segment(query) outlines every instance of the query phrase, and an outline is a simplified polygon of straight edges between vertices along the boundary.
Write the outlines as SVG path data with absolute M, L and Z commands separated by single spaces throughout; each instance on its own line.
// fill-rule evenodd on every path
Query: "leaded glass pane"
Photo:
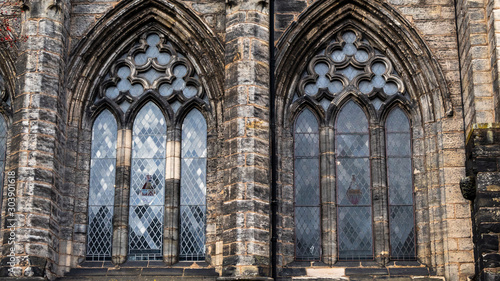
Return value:
M 395 108 L 389 115 L 386 124 L 386 133 L 387 169 L 389 192 L 389 215 L 390 235 L 391 259 L 415 259 L 415 225 L 414 220 L 413 189 L 412 170 L 410 128 L 409 120 L 401 109 Z
M 181 170 L 182 174 L 181 179 L 181 211 L 180 244 L 180 260 L 203 260 L 205 255 L 206 193 L 207 138 L 207 127 L 205 119 L 201 113 L 197 110 L 193 110 L 185 117 L 182 129 L 182 153 Z
M 338 238 L 339 256 L 341 260 L 350 260 L 373 259 L 373 250 L 372 218 L 372 211 L 371 207 L 343 207 L 338 209 L 338 218 L 339 222 L 338 231 Z
M 345 260 L 373 259 L 373 244 L 371 207 L 372 203 L 370 174 L 368 121 L 365 114 L 355 102 L 349 101 L 342 109 L 338 117 L 336 125 L 336 148 L 337 156 L 336 163 L 338 223 L 338 237 L 339 259 Z
M 409 132 L 410 130 L 410 126 L 408 118 L 403 111 L 399 108 L 395 108 L 395 109 L 391 111 L 388 117 L 386 123 L 387 121 L 386 128 L 387 132 Z
M 295 209 L 296 237 L 296 256 L 297 260 L 318 260 L 320 256 L 320 208 L 316 207 L 300 207 L 296 206 Z
M 365 114 L 361 108 L 353 101 L 349 101 L 349 102 L 345 104 L 343 108 L 341 113 L 338 117 L 336 129 L 338 133 L 368 133 L 368 121 Z
M 411 175 L 412 169 L 411 165 L 412 165 L 410 157 L 388 157 L 387 162 L 388 168 L 389 194 L 389 203 L 399 205 L 401 204 L 406 205 L 413 205 L 413 194 L 412 179 Z
M 391 258 L 400 260 L 409 259 L 415 259 L 415 238 L 414 215 L 414 211 L 413 206 L 390 206 L 389 210 L 390 212 L 390 224 Z
M 131 186 L 130 190 L 129 241 L 129 256 L 131 260 L 147 260 L 162 259 L 162 244 L 163 230 L 164 204 L 166 141 L 166 122 L 161 111 L 154 103 L 150 102 L 144 106 L 135 118 L 133 128 Z
M 306 109 L 298 117 L 295 125 L 294 148 L 294 153 L 295 159 L 294 163 L 295 213 L 295 229 L 296 235 L 295 248 L 297 260 L 319 260 L 320 256 L 320 188 L 319 165 L 319 129 L 317 120 L 311 112 Z
M 90 175 L 89 200 L 89 222 L 87 242 L 87 259 L 92 260 L 105 260 L 110 259 L 111 255 L 112 233 L 112 222 L 114 199 L 114 190 L 116 170 L 116 153 L 117 131 L 117 123 L 112 113 L 105 109 L 96 119 L 93 124 Z

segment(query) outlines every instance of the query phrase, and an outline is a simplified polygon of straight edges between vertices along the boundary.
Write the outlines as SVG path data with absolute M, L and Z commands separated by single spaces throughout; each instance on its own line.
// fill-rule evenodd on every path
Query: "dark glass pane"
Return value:
M 338 117 L 336 125 L 336 148 L 337 156 L 336 163 L 338 226 L 338 236 L 339 260 L 356 260 L 373 258 L 373 244 L 371 202 L 371 180 L 370 175 L 368 121 L 365 114 L 355 102 L 349 101 L 342 109 Z
M 162 259 L 162 248 L 164 205 L 166 141 L 166 122 L 163 115 L 158 107 L 154 103 L 150 102 L 143 107 L 136 117 L 133 128 L 132 157 L 130 199 L 129 228 L 129 256 L 130 260 L 141 260 Z
M 296 240 L 296 254 L 297 260 L 318 260 L 320 256 L 320 207 L 301 207 L 295 206 Z
M 319 175 L 319 162 L 317 158 L 312 158 L 304 159 L 296 158 L 295 163 L 295 171 L 294 175 L 295 179 L 295 204 L 299 206 L 315 206 L 319 205 L 320 188 Z
M 319 260 L 320 258 L 320 188 L 319 165 L 319 130 L 317 120 L 311 112 L 306 109 L 299 116 L 296 122 L 295 128 L 294 145 L 295 148 L 294 153 L 295 158 L 294 165 L 295 213 L 295 227 L 296 239 L 295 243 L 297 260 Z
M 388 171 L 389 197 L 389 203 L 397 205 L 413 205 L 413 188 L 412 184 L 411 163 L 411 158 L 400 158 L 390 157 L 387 159 Z
M 411 155 L 410 143 L 411 144 L 410 138 L 410 134 L 408 133 L 388 133 L 387 136 L 387 156 L 403 156 L 410 157 Z
M 294 141 L 295 141 L 295 157 L 317 157 L 319 154 L 319 138 L 317 133 L 296 133 Z
M 185 118 L 182 128 L 182 132 L 181 191 L 181 216 L 180 239 L 180 260 L 203 260 L 205 255 L 206 188 L 207 127 L 205 119 L 201 113 L 197 110 L 192 110 Z
M 116 170 L 116 153 L 117 131 L 117 124 L 113 115 L 108 110 L 104 110 L 98 117 L 93 124 L 90 175 L 89 200 L 89 220 L 87 250 L 87 259 L 92 260 L 104 260 L 111 258 L 112 230 L 112 222 L 114 199 L 114 190 Z
M 338 209 L 338 230 L 339 240 L 338 238 L 339 256 L 341 260 L 352 260 L 369 259 L 373 258 L 372 247 L 373 240 L 372 227 L 372 220 L 371 207 L 343 207 Z
M 410 126 L 408 118 L 403 111 L 399 108 L 394 108 L 390 113 L 387 120 L 386 127 L 388 132 L 410 132 Z
M 413 191 L 410 130 L 410 125 L 408 119 L 401 109 L 395 108 L 389 115 L 386 123 L 387 155 L 387 166 L 389 193 L 389 215 L 390 235 L 391 259 L 415 259 L 416 254 L 414 213 L 413 198 Z
M 310 111 L 306 109 L 300 115 L 297 119 L 295 127 L 295 133 L 302 133 L 306 134 L 311 133 L 316 133 L 319 131 L 318 122 L 316 118 L 311 111 Z
M 342 109 L 341 114 L 339 114 L 336 126 L 337 133 L 368 133 L 368 121 L 365 114 L 361 108 L 353 101 L 350 101 L 344 105 Z
M 390 228 L 391 250 L 391 258 L 396 259 L 415 259 L 415 239 L 414 216 L 413 205 L 410 206 L 390 206 Z
M 343 135 L 338 135 L 337 140 L 337 153 L 338 157 L 369 157 L 369 151 L 368 147 L 369 137 L 367 134 L 353 134 L 349 135 L 345 134 Z

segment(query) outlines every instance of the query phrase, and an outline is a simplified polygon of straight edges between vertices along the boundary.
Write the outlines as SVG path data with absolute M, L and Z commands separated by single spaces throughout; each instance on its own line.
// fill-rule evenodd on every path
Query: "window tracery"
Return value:
M 108 259 L 118 251 L 115 247 L 127 249 L 128 260 L 166 260 L 173 255 L 182 260 L 203 260 L 205 255 L 207 124 L 204 114 L 210 110 L 207 97 L 197 73 L 190 60 L 161 32 L 149 31 L 140 36 L 139 40 L 110 65 L 110 69 L 104 77 L 94 98 L 91 112 L 98 113 L 93 126 L 91 177 L 89 204 L 89 222 L 87 240 L 87 259 Z M 112 224 L 113 200 L 105 215 L 93 212 L 93 197 L 108 192 L 108 187 L 122 188 L 130 194 L 126 202 L 113 203 L 128 208 L 128 242 L 113 242 L 115 229 Z M 103 170 L 96 163 L 102 160 L 97 155 L 107 154 L 102 151 L 114 151 L 113 159 L 117 164 L 113 167 L 109 162 Z M 178 253 L 176 247 L 168 247 L 168 253 L 164 251 L 167 236 L 180 237 Z M 123 158 L 126 153 L 130 153 L 128 160 L 115 161 Z M 174 148 L 182 142 L 182 152 Z M 180 202 L 170 194 L 180 194 Z M 173 230 L 178 233 L 173 236 L 165 233 Z M 104 208 L 101 203 L 97 203 L 99 210 Z M 175 166 L 182 162 L 181 169 Z M 110 148 L 112 143 L 116 145 L 114 149 Z M 99 239 L 106 242 L 95 242 Z
M 301 247 L 320 241 L 322 236 L 331 231 L 336 233 L 334 244 L 335 250 L 327 249 L 329 254 L 335 252 L 338 260 L 357 260 L 372 259 L 383 254 L 383 245 L 390 245 L 390 260 L 411 260 L 416 258 L 416 249 L 413 194 L 411 138 L 410 121 L 404 112 L 410 107 L 410 99 L 403 81 L 394 68 L 390 59 L 371 45 L 356 28 L 347 27 L 337 33 L 330 42 L 310 59 L 296 86 L 295 94 L 291 101 L 290 110 L 297 111 L 295 125 L 295 160 L 301 155 L 297 145 L 303 135 L 297 134 L 299 121 L 309 114 L 318 118 L 320 126 L 318 130 L 322 136 L 317 144 L 308 144 L 319 149 L 318 156 L 321 168 L 302 171 L 295 166 L 294 179 L 295 197 L 302 189 L 301 177 L 318 172 L 322 178 L 332 178 L 333 185 L 319 186 L 329 181 L 310 181 L 314 186 L 308 190 L 329 188 L 334 196 L 335 211 L 324 207 L 317 215 L 317 219 L 323 218 L 336 219 L 335 228 L 309 233 L 303 237 L 304 228 L 301 222 L 300 199 L 295 198 L 295 234 L 296 260 L 320 260 L 320 253 L 309 257 L 302 253 Z M 383 196 L 374 197 L 373 189 L 383 189 Z M 374 200 L 381 201 L 388 207 L 380 208 L 375 206 Z M 375 231 L 380 234 L 380 229 L 390 229 L 385 235 L 374 235 Z M 383 219 L 382 226 L 375 225 L 375 217 Z M 333 170 L 328 163 L 322 162 L 328 159 L 334 160 Z M 308 198 L 316 198 L 315 192 L 302 195 Z M 321 243 L 322 247 L 332 247 L 332 242 Z M 327 211 L 336 212 L 334 216 L 321 214 Z M 308 222 L 314 221 L 311 215 Z M 328 205 L 330 201 L 322 201 Z

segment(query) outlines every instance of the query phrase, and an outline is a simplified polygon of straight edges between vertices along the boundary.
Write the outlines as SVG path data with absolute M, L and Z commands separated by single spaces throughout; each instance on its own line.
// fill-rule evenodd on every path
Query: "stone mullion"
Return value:
M 329 265 L 333 265 L 337 260 L 337 219 L 336 200 L 335 177 L 335 144 L 333 140 L 334 138 L 334 131 L 332 127 L 322 127 L 320 130 L 320 163 L 321 185 L 321 192 L 322 242 L 322 261 Z
M 224 123 L 224 143 L 226 164 L 224 173 L 225 197 L 223 204 L 224 222 L 223 276 L 228 279 L 238 279 L 244 276 L 248 280 L 270 276 L 270 226 L 269 137 L 269 109 L 268 105 L 269 89 L 269 30 L 268 26 L 269 16 L 266 2 L 254 0 L 244 1 L 226 1 L 226 47 Z
M 372 197 L 372 201 L 374 229 L 374 256 L 377 263 L 384 265 L 388 262 L 390 249 L 389 242 L 389 231 L 388 208 L 388 195 L 386 171 L 385 150 L 385 129 L 379 126 L 374 126 L 370 128 L 371 138 L 370 136 L 371 155 L 370 159 L 371 165 Z
M 176 128 L 173 133 L 169 132 L 168 135 L 166 156 L 165 187 L 165 198 L 164 221 L 163 255 L 163 259 L 165 263 L 171 265 L 176 263 L 179 261 L 180 239 L 179 233 L 180 213 L 180 190 L 181 168 L 181 130 Z
M 131 163 L 132 143 L 132 129 L 123 129 L 118 131 L 117 140 L 117 168 L 115 184 L 115 199 L 114 208 L 113 231 L 112 258 L 113 263 L 118 265 L 123 263 L 127 260 L 128 250 L 128 235 L 130 186 Z

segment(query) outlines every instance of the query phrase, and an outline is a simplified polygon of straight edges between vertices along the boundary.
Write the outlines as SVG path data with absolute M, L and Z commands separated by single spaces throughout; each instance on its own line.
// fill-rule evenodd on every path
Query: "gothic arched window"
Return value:
M 337 33 L 334 39 L 311 59 L 299 81 L 290 108 L 301 111 L 295 117 L 294 137 L 295 251 L 297 260 L 320 260 L 322 253 L 336 253 L 336 260 L 367 260 L 389 255 L 390 260 L 412 260 L 416 258 L 416 240 L 414 216 L 411 134 L 410 120 L 407 116 L 410 103 L 402 80 L 394 69 L 390 60 L 380 51 L 372 47 L 363 34 L 350 27 Z M 322 242 L 323 236 L 335 233 L 333 240 Z M 321 229 L 320 220 L 327 224 L 331 229 Z M 320 194 L 327 194 L 329 198 L 321 199 Z
M 117 124 L 114 116 L 109 110 L 105 110 L 95 119 L 92 130 L 92 147 L 91 152 L 89 198 L 88 209 L 89 222 L 87 248 L 87 254 L 89 258 L 99 260 L 111 258 L 112 233 L 112 220 L 114 205 L 114 194 L 116 167 Z
M 138 41 L 129 44 L 128 50 L 110 64 L 110 70 L 103 79 L 95 96 L 91 114 L 97 112 L 92 131 L 92 147 L 89 200 L 87 247 L 87 260 L 103 260 L 126 255 L 129 260 L 164 260 L 172 263 L 178 260 L 203 260 L 205 256 L 207 147 L 207 123 L 205 116 L 210 109 L 208 99 L 193 65 L 162 32 L 152 31 L 142 35 Z
M 321 239 L 320 224 L 320 192 L 319 130 L 317 118 L 306 108 L 300 115 L 295 123 L 294 144 L 295 158 L 294 162 L 295 200 L 296 247 L 296 258 L 299 260 L 316 260 L 320 258 L 320 243 Z

